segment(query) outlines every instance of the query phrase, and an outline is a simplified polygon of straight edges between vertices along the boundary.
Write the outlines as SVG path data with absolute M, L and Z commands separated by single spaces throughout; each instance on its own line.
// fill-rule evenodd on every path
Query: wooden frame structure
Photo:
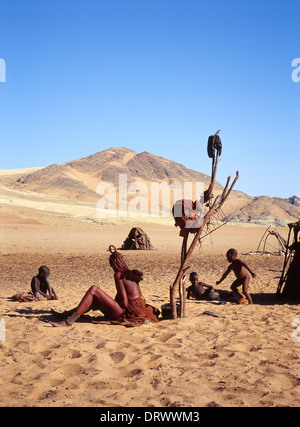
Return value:
M 270 230 L 271 226 L 269 226 L 264 233 L 260 241 L 256 251 L 257 254 L 264 254 L 271 253 L 266 250 L 267 242 L 268 244 L 268 239 L 270 236 L 274 236 L 277 240 L 278 244 L 278 254 L 281 255 L 285 254 L 286 250 L 286 242 L 284 238 L 275 230 Z M 262 251 L 260 248 L 262 245 Z M 274 245 L 273 248 L 275 249 Z
M 231 177 L 229 176 L 222 193 L 213 200 L 212 192 L 214 187 L 218 163 L 219 158 L 221 154 L 222 146 L 220 145 L 219 130 L 215 134 L 210 136 L 208 142 L 208 154 L 212 159 L 212 170 L 211 181 L 208 189 L 204 193 L 204 203 L 207 203 L 208 209 L 204 215 L 200 227 L 191 231 L 189 228 L 185 229 L 185 233 L 179 234 L 184 237 L 181 250 L 181 263 L 173 285 L 170 286 L 170 300 L 173 320 L 177 318 L 176 299 L 177 290 L 179 289 L 180 311 L 180 317 L 185 317 L 185 298 L 186 292 L 184 283 L 185 279 L 185 272 L 189 267 L 188 262 L 197 244 L 204 229 L 207 225 L 212 217 L 220 211 L 223 205 L 229 196 L 233 188 L 239 177 L 238 171 L 237 170 L 235 178 L 230 186 Z M 189 235 L 192 231 L 195 235 L 189 249 L 187 249 L 187 243 Z M 218 144 L 214 143 L 218 137 Z M 216 150 L 218 154 L 214 154 Z
M 297 237 L 299 232 L 300 232 L 300 220 L 296 222 L 288 224 L 289 230 L 288 236 L 286 244 L 285 255 L 282 272 L 281 275 L 278 285 L 276 295 L 279 298 L 281 295 L 281 291 L 283 287 L 283 286 L 286 282 L 287 276 L 289 269 L 289 267 L 293 259 L 294 253 L 294 251 L 290 249 L 292 248 L 297 241 Z M 292 233 L 293 231 L 293 235 L 292 237 Z

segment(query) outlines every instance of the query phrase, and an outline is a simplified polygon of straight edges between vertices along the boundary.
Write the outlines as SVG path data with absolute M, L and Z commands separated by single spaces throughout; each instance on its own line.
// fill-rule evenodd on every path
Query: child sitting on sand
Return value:
M 246 263 L 239 259 L 237 259 L 237 249 L 232 248 L 227 251 L 226 255 L 227 259 L 230 264 L 228 268 L 222 276 L 220 280 L 216 282 L 217 285 L 221 283 L 227 276 L 232 270 L 238 278 L 231 284 L 231 290 L 233 291 L 234 295 L 238 297 L 238 302 L 241 304 L 249 302 L 251 304 L 253 304 L 252 299 L 248 291 L 248 288 L 250 280 L 250 276 L 248 275 L 246 270 L 249 271 L 253 278 L 257 276 L 249 267 Z M 237 288 L 242 285 L 242 292 Z
M 36 299 L 40 301 L 47 300 L 53 300 L 53 299 L 57 300 L 58 298 L 53 288 L 52 288 L 49 280 L 50 270 L 49 268 L 45 266 L 41 266 L 39 269 L 38 275 L 33 277 L 31 281 L 31 289 L 33 294 Z M 46 295 L 48 291 L 49 295 Z
M 202 282 L 199 282 L 198 278 L 198 274 L 196 272 L 192 272 L 189 279 L 192 285 L 187 288 L 187 298 L 190 299 L 191 295 L 198 300 L 214 300 L 219 299 L 219 295 L 215 291 L 213 287 Z
M 23 302 L 35 301 L 58 300 L 58 298 L 53 288 L 52 288 L 49 280 L 50 270 L 47 266 L 41 266 L 39 269 L 38 274 L 32 278 L 31 283 L 31 292 L 20 292 L 14 295 L 13 295 L 12 299 L 16 301 Z

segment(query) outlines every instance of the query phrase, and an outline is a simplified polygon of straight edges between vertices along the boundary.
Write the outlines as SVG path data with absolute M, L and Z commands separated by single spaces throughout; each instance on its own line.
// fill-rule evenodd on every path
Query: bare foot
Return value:
M 55 322 L 49 321 L 50 324 L 55 327 L 67 327 L 69 326 L 66 321 Z

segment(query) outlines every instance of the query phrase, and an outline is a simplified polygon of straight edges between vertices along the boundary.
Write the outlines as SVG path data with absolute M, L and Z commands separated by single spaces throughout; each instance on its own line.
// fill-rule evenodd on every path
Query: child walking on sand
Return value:
M 232 271 L 233 271 L 237 279 L 232 283 L 231 288 L 233 292 L 239 299 L 239 303 L 244 303 L 246 298 L 250 304 L 254 304 L 248 290 L 250 280 L 250 276 L 248 274 L 246 270 L 248 270 L 253 278 L 257 276 L 256 275 L 245 262 L 237 258 L 237 249 L 232 248 L 227 251 L 226 255 L 227 259 L 230 264 L 228 268 L 222 276 L 220 280 L 216 282 L 217 285 L 221 283 L 228 275 Z M 242 285 L 242 292 L 237 288 Z

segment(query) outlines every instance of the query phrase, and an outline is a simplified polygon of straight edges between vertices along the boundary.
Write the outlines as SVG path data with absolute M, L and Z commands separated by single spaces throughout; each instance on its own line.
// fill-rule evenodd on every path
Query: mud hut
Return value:
M 121 249 L 128 250 L 150 250 L 154 249 L 153 245 L 151 243 L 150 239 L 146 233 L 139 227 L 133 227 L 130 231 L 121 248 Z

